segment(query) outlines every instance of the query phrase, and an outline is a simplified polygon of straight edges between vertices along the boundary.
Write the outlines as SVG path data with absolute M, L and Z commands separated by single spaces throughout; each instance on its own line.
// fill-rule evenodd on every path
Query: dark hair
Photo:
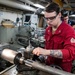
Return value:
M 48 4 L 45 9 L 46 12 L 54 12 L 54 11 L 58 14 L 60 12 L 60 8 L 59 5 L 53 2 L 49 4 Z
M 67 10 L 63 10 L 61 11 L 62 17 L 65 17 L 69 16 L 69 12 Z
M 69 15 L 67 13 L 62 15 L 63 17 L 67 17 Z

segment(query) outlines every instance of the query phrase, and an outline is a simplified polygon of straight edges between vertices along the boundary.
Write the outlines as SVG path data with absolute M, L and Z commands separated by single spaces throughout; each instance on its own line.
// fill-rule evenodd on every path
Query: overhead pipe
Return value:
M 5 5 L 10 7 L 19 9 L 24 10 L 31 11 L 35 12 L 36 10 L 37 9 L 30 6 L 25 4 L 26 5 L 22 4 L 24 5 L 14 2 L 15 1 L 5 0 L 0 0 L 0 4 Z
M 69 0 L 64 0 L 66 3 L 67 4 L 62 7 L 67 10 L 72 10 L 72 9 L 68 1 Z
M 62 9 L 63 7 L 63 2 L 60 0 L 53 0 L 53 2 L 57 3 Z
M 71 6 L 69 4 L 67 0 L 64 0 L 66 4 L 63 3 L 62 0 L 53 0 L 53 2 L 57 3 L 60 7 L 62 9 L 71 10 Z

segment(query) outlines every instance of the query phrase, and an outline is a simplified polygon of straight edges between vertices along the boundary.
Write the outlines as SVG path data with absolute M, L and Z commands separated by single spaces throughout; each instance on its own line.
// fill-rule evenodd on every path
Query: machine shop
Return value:
M 75 33 L 75 0 L 0 0 L 0 75 L 75 75 Z M 68 19 L 68 22 L 65 21 Z M 54 6 L 50 6 L 53 5 L 54 3 Z

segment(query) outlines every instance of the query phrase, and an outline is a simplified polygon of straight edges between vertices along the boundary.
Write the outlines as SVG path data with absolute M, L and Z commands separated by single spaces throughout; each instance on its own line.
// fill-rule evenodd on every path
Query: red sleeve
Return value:
M 75 59 L 75 34 L 73 30 L 68 30 L 66 33 L 64 45 L 64 49 L 61 50 L 63 54 L 63 59 L 64 63 L 66 61 L 71 61 Z

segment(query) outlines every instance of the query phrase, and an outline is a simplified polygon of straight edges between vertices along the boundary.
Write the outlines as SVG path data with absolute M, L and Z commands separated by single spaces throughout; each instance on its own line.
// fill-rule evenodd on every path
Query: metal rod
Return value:
M 42 64 L 38 62 L 30 60 L 29 58 L 28 60 L 24 60 L 25 64 L 25 65 L 36 68 L 37 69 L 42 71 L 47 72 L 53 75 L 75 75 L 75 74 L 74 74 L 64 71 L 58 69 L 45 65 Z

